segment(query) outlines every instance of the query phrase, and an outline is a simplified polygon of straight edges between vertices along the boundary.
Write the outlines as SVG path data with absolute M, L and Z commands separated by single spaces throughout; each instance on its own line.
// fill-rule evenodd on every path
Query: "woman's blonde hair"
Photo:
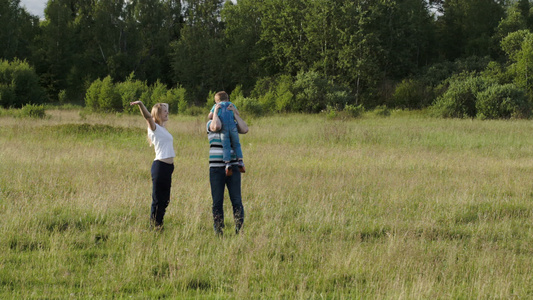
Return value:
M 157 103 L 152 107 L 151 114 L 154 119 L 155 123 L 156 123 L 161 126 L 163 126 L 162 115 L 162 109 L 163 107 L 167 109 L 167 112 L 169 107 L 167 103 Z
M 152 107 L 151 114 L 151 115 L 154 120 L 154 122 L 161 126 L 163 126 L 164 125 L 162 119 L 162 108 L 166 108 L 168 112 L 169 106 L 167 103 L 157 103 Z M 149 136 L 147 136 L 147 137 L 150 147 L 153 145 L 151 140 Z

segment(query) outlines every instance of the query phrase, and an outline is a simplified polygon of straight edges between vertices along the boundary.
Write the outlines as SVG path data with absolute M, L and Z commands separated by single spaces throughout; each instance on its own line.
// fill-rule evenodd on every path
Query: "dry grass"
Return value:
M 529 298 L 533 296 L 533 252 L 532 211 L 533 140 L 529 137 L 533 124 L 528 121 L 484 121 L 431 119 L 399 112 L 388 118 L 365 117 L 352 121 L 331 121 L 319 116 L 290 115 L 249 120 L 250 134 L 241 137 L 248 172 L 243 175 L 243 195 L 246 214 L 244 235 L 235 236 L 229 231 L 222 240 L 212 233 L 205 125 L 202 118 L 172 116 L 168 129 L 174 136 L 178 157 L 173 178 L 173 190 L 164 233 L 156 234 L 147 230 L 150 199 L 150 167 L 154 151 L 146 144 L 144 124 L 140 116 L 81 115 L 76 111 L 46 111 L 50 117 L 42 120 L 0 118 L 0 298 L 129 298 L 329 298 L 344 299 L 363 298 L 416 299 L 439 298 Z M 226 227 L 231 230 L 233 221 L 228 200 Z

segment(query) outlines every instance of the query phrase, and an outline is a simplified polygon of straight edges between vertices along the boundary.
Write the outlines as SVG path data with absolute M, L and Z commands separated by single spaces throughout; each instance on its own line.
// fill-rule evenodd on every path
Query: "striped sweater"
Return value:
M 209 167 L 225 167 L 225 164 L 223 160 L 223 148 L 220 133 L 218 132 L 211 132 L 209 128 L 211 120 L 207 124 L 207 133 L 210 146 L 209 155 Z M 238 163 L 236 156 L 233 150 L 231 150 L 231 165 L 237 165 Z

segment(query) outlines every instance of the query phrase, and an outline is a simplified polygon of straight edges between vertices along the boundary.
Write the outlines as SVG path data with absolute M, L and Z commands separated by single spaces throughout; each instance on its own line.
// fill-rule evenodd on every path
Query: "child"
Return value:
M 212 119 L 215 111 L 215 107 L 219 105 L 218 115 L 222 125 L 221 133 L 221 137 L 223 148 L 223 160 L 226 165 L 225 171 L 227 176 L 232 176 L 232 169 L 230 164 L 231 160 L 231 150 L 233 150 L 238 160 L 238 167 L 240 172 L 244 174 L 245 170 L 242 152 L 237 127 L 235 123 L 233 111 L 228 109 L 231 104 L 236 111 L 236 107 L 229 101 L 229 97 L 227 93 L 223 91 L 216 93 L 214 99 L 216 103 L 212 108 L 209 114 L 209 119 Z

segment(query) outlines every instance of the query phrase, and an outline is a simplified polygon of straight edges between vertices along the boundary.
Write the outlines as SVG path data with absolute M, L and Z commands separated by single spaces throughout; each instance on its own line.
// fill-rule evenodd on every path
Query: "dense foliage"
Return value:
M 466 72 L 521 91 L 527 103 L 531 102 L 533 90 L 529 74 L 533 71 L 533 5 L 527 0 L 448 0 L 444 1 L 410 0 L 399 1 L 321 0 L 243 0 L 235 1 L 209 0 L 139 0 L 125 1 L 49 0 L 42 20 L 28 14 L 20 5 L 19 0 L 0 0 L 0 38 L 6 42 L 0 58 L 10 61 L 22 58 L 34 68 L 51 101 L 85 102 L 90 108 L 98 110 L 127 110 L 125 104 L 133 97 L 141 97 L 140 83 L 166 90 L 165 100 L 181 104 L 174 108 L 174 112 L 194 111 L 193 106 L 202 106 L 213 91 L 238 89 L 235 100 L 255 114 L 274 112 L 316 112 L 328 109 L 342 110 L 345 106 L 373 108 L 379 106 L 418 109 L 436 105 L 442 116 L 471 117 L 477 116 L 475 100 L 467 109 L 458 105 L 459 111 L 449 111 L 454 106 L 446 98 L 458 88 L 450 85 L 459 74 Z M 108 85 L 117 85 L 119 96 L 104 93 L 97 97 L 112 97 L 104 100 L 95 101 L 95 85 L 102 85 L 106 79 Z M 5 101 L 1 104 L 6 107 L 15 105 Z M 12 100 L 22 105 L 26 100 Z M 444 101 L 449 105 L 443 110 Z
M 39 78 L 32 67 L 25 61 L 21 61 L 16 59 L 12 62 L 4 60 L 0 60 L 0 106 L 7 107 L 21 107 L 25 104 L 40 104 L 47 101 L 47 97 L 45 91 L 39 84 Z

